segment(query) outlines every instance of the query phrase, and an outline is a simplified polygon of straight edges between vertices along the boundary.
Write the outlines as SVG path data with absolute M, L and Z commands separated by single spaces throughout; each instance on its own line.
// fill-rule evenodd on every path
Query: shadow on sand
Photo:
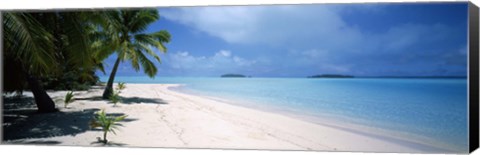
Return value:
M 156 98 L 150 98 L 134 97 L 121 97 L 121 103 L 126 104 L 136 104 L 140 103 L 157 104 L 167 104 L 169 103 L 163 100 L 164 99 Z
M 101 97 L 103 96 L 93 96 L 91 97 L 76 97 L 75 100 L 79 100 L 94 101 L 100 101 L 105 100 Z
M 44 138 L 69 135 L 74 135 L 85 132 L 88 130 L 90 130 L 89 123 L 93 118 L 95 112 L 101 109 L 87 109 L 82 111 L 66 112 L 44 113 L 36 113 L 36 109 L 26 109 L 24 110 L 4 110 L 4 117 L 3 115 L 5 121 L 3 125 L 4 129 L 4 136 L 3 140 L 11 140 L 29 138 Z M 34 143 L 41 143 L 39 141 Z
M 101 109 L 94 108 L 90 109 L 85 109 L 81 111 L 58 112 L 50 113 L 38 113 L 35 105 L 33 102 L 34 99 L 30 97 L 26 97 L 14 98 L 4 97 L 3 122 L 3 140 L 8 141 L 13 140 L 12 143 L 33 144 L 57 144 L 61 143 L 56 141 L 40 140 L 30 141 L 22 139 L 33 138 L 44 138 L 60 136 L 73 135 L 85 132 L 89 130 L 94 131 L 97 129 L 91 129 L 89 125 L 90 121 L 94 118 L 95 114 L 93 114 Z M 138 119 L 133 119 L 128 117 L 120 122 L 128 122 L 135 121 Z M 122 113 L 108 113 L 106 115 L 115 116 L 125 115 Z
M 102 146 L 115 146 L 113 147 L 120 146 L 124 146 L 127 144 L 121 143 L 116 142 L 108 141 L 105 145 L 102 141 L 100 137 L 97 137 L 97 141 L 94 141 L 90 143 L 91 145 Z
M 152 98 L 134 97 L 121 97 L 121 104 L 137 104 L 141 103 L 150 104 L 167 104 L 169 103 L 164 100 L 159 98 Z M 105 99 L 102 99 L 102 96 L 91 96 L 93 97 L 77 98 L 74 99 L 78 100 L 96 101 L 100 101 Z
M 19 140 L 20 141 L 16 141 L 15 143 L 28 144 L 43 145 L 53 145 L 60 144 L 62 143 L 58 141 L 48 140 L 37 140 L 33 141 Z

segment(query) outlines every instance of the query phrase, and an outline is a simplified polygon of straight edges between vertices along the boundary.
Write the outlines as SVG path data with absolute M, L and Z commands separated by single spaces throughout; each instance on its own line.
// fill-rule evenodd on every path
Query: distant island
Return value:
M 247 77 L 247 76 L 240 74 L 225 74 L 220 76 L 224 78 L 226 77 L 229 78 L 227 77 L 232 77 L 243 78 Z
M 322 74 L 320 75 L 315 75 L 306 77 L 309 78 L 413 78 L 411 79 L 415 78 L 434 79 L 439 79 L 458 78 L 468 78 L 465 76 L 354 76 L 350 75 L 332 74 Z
M 322 74 L 320 75 L 315 75 L 306 77 L 309 78 L 353 78 L 355 77 L 351 75 L 347 75 L 331 74 Z
M 361 78 L 417 78 L 434 79 L 441 79 L 458 78 L 467 78 L 467 76 L 364 76 L 362 77 L 358 77 Z

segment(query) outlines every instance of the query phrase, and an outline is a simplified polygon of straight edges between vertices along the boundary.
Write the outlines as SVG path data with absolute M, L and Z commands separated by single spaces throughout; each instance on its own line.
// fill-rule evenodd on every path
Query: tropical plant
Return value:
M 68 104 L 73 102 L 74 100 L 74 96 L 73 91 L 69 91 L 71 92 L 67 92 L 66 96 L 65 94 L 64 104 L 64 108 L 68 108 L 67 107 Z
M 106 22 L 104 30 L 108 37 L 106 37 L 104 45 L 108 45 L 108 50 L 103 50 L 97 54 L 97 57 L 103 58 L 116 52 L 117 58 L 115 62 L 103 94 L 103 99 L 108 99 L 113 93 L 113 82 L 120 62 L 126 61 L 130 61 L 134 70 L 139 71 L 141 67 L 147 75 L 152 78 L 156 75 L 157 69 L 155 65 L 146 55 L 153 57 L 156 61 L 160 62 L 160 58 L 154 51 L 152 47 L 157 49 L 162 52 L 166 52 L 167 50 L 164 44 L 170 42 L 170 35 L 167 31 L 162 30 L 151 33 L 143 33 L 148 27 L 151 24 L 159 19 L 159 15 L 157 9 L 144 9 L 142 10 L 121 10 L 111 11 L 106 14 Z
M 89 18 L 89 14 L 85 12 L 80 13 L 66 12 L 9 12 L 3 13 L 4 51 L 4 57 L 5 71 L 10 74 L 5 74 L 5 92 L 21 92 L 28 87 L 32 92 L 39 112 L 52 112 L 57 111 L 54 103 L 50 96 L 46 93 L 41 80 L 45 77 L 53 75 L 59 75 L 66 70 L 78 70 L 79 74 L 87 78 L 89 74 L 83 74 L 90 71 L 97 65 L 93 56 L 94 49 L 91 45 L 91 32 L 89 28 L 94 27 Z
M 116 134 L 115 130 L 119 128 L 117 127 L 122 125 L 117 122 L 124 120 L 127 116 L 128 115 L 117 116 L 119 117 L 112 116 L 108 116 L 103 109 L 101 112 L 97 112 L 94 118 L 95 119 L 90 122 L 90 127 L 93 128 L 101 127 L 103 132 L 103 140 L 101 140 L 99 141 L 105 144 L 108 142 L 107 137 L 107 133 L 109 132 L 113 132 L 111 133 Z
M 117 86 L 117 90 L 120 92 L 122 90 L 126 88 L 125 82 L 119 82 Z
M 121 92 L 118 91 L 116 92 L 114 92 L 109 98 L 109 99 L 114 105 L 114 106 L 118 105 L 116 104 L 121 101 L 121 98 L 119 94 Z

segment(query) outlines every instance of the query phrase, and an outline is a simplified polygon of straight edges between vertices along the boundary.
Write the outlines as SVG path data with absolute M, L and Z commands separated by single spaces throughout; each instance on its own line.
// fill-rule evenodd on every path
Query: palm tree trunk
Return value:
M 104 131 L 103 138 L 103 143 L 106 144 L 107 144 L 108 140 L 107 139 L 107 135 L 108 131 Z
M 109 99 L 110 97 L 113 93 L 113 84 L 114 80 L 118 67 L 120 63 L 120 56 L 116 61 L 110 75 L 108 82 L 103 94 L 103 99 Z
M 36 77 L 31 75 L 27 75 L 27 78 L 28 84 L 34 96 L 35 102 L 37 106 L 38 110 L 38 112 L 45 113 L 54 112 L 59 111 L 55 108 L 55 104 L 53 101 L 43 88 L 43 87 L 40 82 Z

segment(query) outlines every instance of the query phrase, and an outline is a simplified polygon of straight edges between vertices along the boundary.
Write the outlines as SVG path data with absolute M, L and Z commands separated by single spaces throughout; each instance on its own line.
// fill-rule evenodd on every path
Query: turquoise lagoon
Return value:
M 157 77 L 153 79 L 146 77 L 136 77 L 120 76 L 114 81 L 132 83 L 152 83 L 183 84 L 182 86 L 173 90 L 224 100 L 232 104 L 268 111 L 277 112 L 309 121 L 349 130 L 340 124 L 348 124 L 362 127 L 371 133 L 384 133 L 380 135 L 389 135 L 395 139 L 411 140 L 443 150 L 466 152 L 468 148 L 467 127 L 467 78 L 442 79 L 414 78 L 355 78 L 335 79 L 321 78 L 317 79 L 305 78 L 191 78 L 169 77 Z M 108 77 L 101 77 L 101 81 L 105 82 Z M 336 120 L 332 121 L 321 121 L 323 120 Z

